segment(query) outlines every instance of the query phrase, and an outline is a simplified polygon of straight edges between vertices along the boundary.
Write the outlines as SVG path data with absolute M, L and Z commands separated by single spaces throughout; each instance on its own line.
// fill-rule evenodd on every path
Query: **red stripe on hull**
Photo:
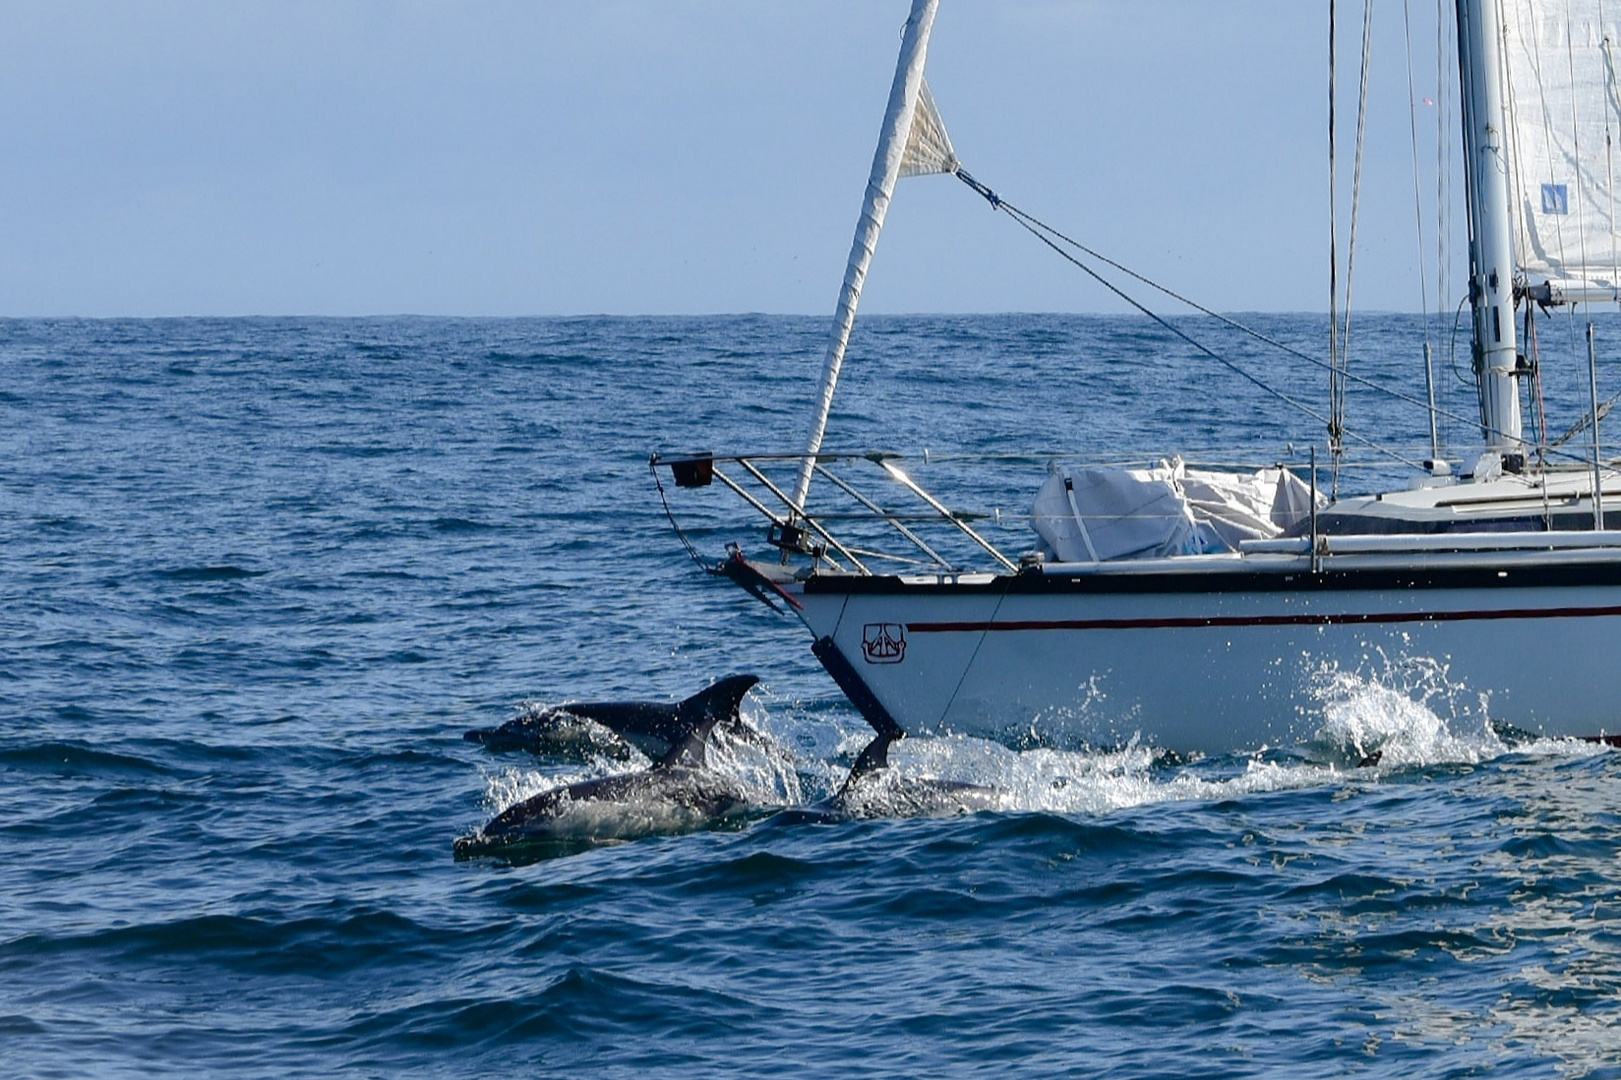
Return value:
M 998 622 L 914 622 L 905 624 L 909 633 L 939 633 L 962 632 L 1249 627 L 1274 626 L 1317 626 L 1551 618 L 1584 618 L 1621 616 L 1621 607 L 1547 608 L 1438 612 L 1353 613 L 1157 618 L 1115 618 L 1076 620 L 1025 620 Z

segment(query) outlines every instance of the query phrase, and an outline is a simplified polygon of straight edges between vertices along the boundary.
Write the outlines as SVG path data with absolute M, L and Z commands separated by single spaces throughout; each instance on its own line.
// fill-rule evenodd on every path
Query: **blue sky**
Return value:
M 593 3 L 94 2 L 13 0 L 0 16 L 0 315 L 831 313 L 880 122 L 908 0 L 605 0 Z M 1325 0 L 943 0 L 928 77 L 965 165 L 1017 204 L 1129 264 L 1224 310 L 1321 310 L 1326 307 Z M 863 311 L 1114 311 L 1119 305 L 948 178 L 903 181 L 872 271 Z M 1357 291 L 1359 307 L 1414 310 L 1419 306 L 1400 5 L 1380 5 Z M 1435 96 L 1434 3 L 1414 0 L 1419 96 Z M 1347 26 L 1342 64 L 1346 109 L 1352 107 L 1355 26 Z M 1420 134 L 1425 169 L 1433 168 L 1435 136 Z

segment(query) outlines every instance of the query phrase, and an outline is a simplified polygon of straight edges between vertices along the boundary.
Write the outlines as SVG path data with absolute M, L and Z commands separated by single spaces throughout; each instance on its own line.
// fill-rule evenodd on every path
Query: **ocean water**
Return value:
M 452 842 L 528 792 L 637 764 L 490 754 L 461 735 L 564 699 L 676 699 L 737 671 L 763 678 L 746 711 L 769 749 L 718 755 L 764 806 L 810 801 L 835 789 L 865 733 L 792 622 L 694 567 L 668 527 L 646 463 L 651 450 L 792 448 L 803 439 L 826 320 L 752 316 L 690 319 L 0 321 L 0 1076 L 945 1076 L 1621 1076 L 1621 756 L 1583 743 L 1504 744 L 1435 657 L 1391 657 L 1323 680 L 1325 742 L 1386 748 L 1374 769 L 1312 747 L 1276 747 L 1187 762 L 1148 746 L 1013 749 L 954 738 L 902 742 L 893 755 L 902 772 L 996 785 L 999 809 L 969 816 L 718 830 L 608 844 L 550 860 L 452 859 Z M 1256 449 L 1265 461 L 1302 455 L 1322 426 L 1134 317 L 1000 316 L 868 318 L 853 345 L 828 444 L 931 455 L 913 471 L 1016 551 L 1045 452 L 1122 456 Z M 1369 314 L 1356 325 L 1355 370 L 1422 398 L 1420 320 Z M 1317 370 L 1197 320 L 1182 324 L 1259 376 L 1320 409 L 1326 383 Z M 676 502 L 705 554 L 761 541 L 757 525 L 712 489 Z M 1357 387 L 1348 406 L 1352 429 L 1409 448 L 1429 438 L 1423 411 Z M 1445 435 L 1466 444 L 1473 397 L 1451 367 L 1451 321 L 1432 325 Z M 1586 369 L 1551 349 L 1543 364 L 1551 432 L 1582 413 Z M 1320 354 L 1321 317 L 1254 316 L 1265 332 Z M 1400 471 L 1386 465 L 1343 473 L 1347 489 Z M 1543 344 L 1575 341 L 1577 328 L 1553 321 Z M 962 459 L 989 455 L 1007 468 L 974 472 Z

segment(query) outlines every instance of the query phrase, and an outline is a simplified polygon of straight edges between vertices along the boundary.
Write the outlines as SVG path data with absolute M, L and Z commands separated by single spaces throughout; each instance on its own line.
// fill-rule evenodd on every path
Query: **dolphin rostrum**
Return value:
M 838 793 L 813 804 L 781 811 L 768 821 L 772 825 L 827 824 L 883 817 L 940 817 L 997 809 L 1001 803 L 1001 793 L 996 789 L 958 781 L 905 777 L 891 767 L 887 758 L 891 743 L 904 736 L 897 732 L 879 733 L 862 751 Z
M 759 680 L 754 675 L 737 675 L 722 680 L 679 703 L 643 702 L 583 702 L 532 710 L 497 727 L 467 731 L 463 737 L 496 752 L 523 750 L 536 754 L 582 760 L 595 756 L 629 760 L 632 747 L 655 761 L 665 755 L 680 735 L 690 730 L 697 720 L 714 711 L 737 734 L 750 730 L 737 718 L 742 699 Z
M 670 748 L 648 769 L 585 781 L 549 790 L 505 810 L 472 835 L 455 840 L 455 857 L 466 858 L 514 848 L 552 846 L 563 850 L 584 848 L 595 843 L 693 831 L 718 825 L 747 814 L 751 806 L 739 783 L 706 767 L 705 748 L 713 727 L 721 720 L 736 720 L 741 697 L 758 681 L 754 676 L 737 676 L 720 682 L 674 707 L 659 720 L 658 729 Z

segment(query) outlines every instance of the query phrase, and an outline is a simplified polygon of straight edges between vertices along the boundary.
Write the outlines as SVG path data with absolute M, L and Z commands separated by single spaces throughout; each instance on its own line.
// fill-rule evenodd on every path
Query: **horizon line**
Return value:
M 832 319 L 833 313 L 751 311 L 715 312 L 604 312 L 487 314 L 412 312 L 333 313 L 265 312 L 136 314 L 0 314 L 0 322 L 44 321 L 128 321 L 294 319 L 367 320 L 390 319 L 455 320 L 492 320 L 695 319 L 745 318 Z M 1135 311 L 944 311 L 874 312 L 858 315 L 857 322 L 871 319 L 906 318 L 1068 317 L 1150 319 L 1154 317 Z M 1247 315 L 1328 317 L 1327 310 L 1236 309 L 1217 312 L 1226 316 Z M 1446 317 L 1446 312 L 1361 308 L 1356 314 L 1371 316 Z M 1160 318 L 1210 318 L 1202 312 L 1155 312 Z

